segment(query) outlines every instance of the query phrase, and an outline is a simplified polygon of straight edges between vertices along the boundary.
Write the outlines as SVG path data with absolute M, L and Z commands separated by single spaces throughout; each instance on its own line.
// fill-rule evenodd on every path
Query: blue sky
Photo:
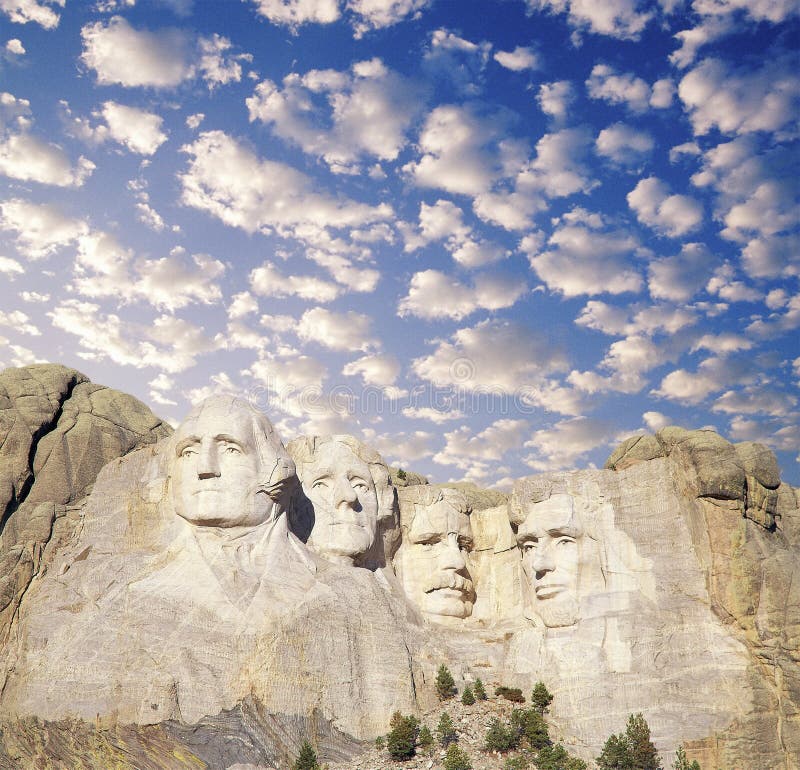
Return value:
M 221 389 L 240 393 L 268 412 L 286 441 L 299 433 L 351 432 L 376 446 L 389 460 L 440 481 L 466 478 L 488 486 L 539 471 L 601 465 L 619 439 L 666 425 L 711 426 L 730 439 L 763 441 L 777 451 L 786 481 L 800 485 L 800 343 L 798 192 L 799 13 L 794 0 L 517 0 L 476 2 L 471 0 L 0 0 L 0 366 L 56 361 L 76 367 L 94 380 L 133 393 L 174 423 L 202 396 Z

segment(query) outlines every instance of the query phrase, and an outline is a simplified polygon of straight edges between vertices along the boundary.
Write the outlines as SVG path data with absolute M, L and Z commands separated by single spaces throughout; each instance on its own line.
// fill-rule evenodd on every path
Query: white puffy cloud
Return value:
M 509 254 L 508 250 L 496 243 L 484 240 L 467 239 L 452 249 L 452 257 L 465 268 L 477 268 L 486 266 L 506 258 Z
M 193 254 L 192 259 L 193 265 L 189 265 L 178 255 L 172 255 L 158 259 L 138 261 L 135 265 L 136 280 L 132 286 L 128 287 L 128 291 L 145 299 L 152 305 L 172 312 L 193 303 L 215 304 L 222 296 L 217 279 L 221 277 L 225 271 L 225 264 L 205 254 Z M 125 295 L 125 287 L 121 287 L 121 295 Z
M 337 298 L 343 291 L 343 286 L 312 276 L 287 275 L 283 273 L 272 263 L 267 261 L 250 273 L 250 284 L 254 293 L 260 296 L 277 297 L 297 296 L 303 299 L 319 302 L 329 302 Z
M 432 452 L 430 447 L 435 437 L 432 433 L 424 431 L 416 431 L 405 433 L 378 434 L 370 430 L 364 430 L 364 437 L 367 442 L 378 449 L 385 460 L 394 463 L 400 467 L 408 468 L 413 466 L 414 462 L 431 456 Z
M 348 291 L 368 293 L 374 291 L 380 278 L 380 272 L 373 268 L 356 266 L 348 259 L 337 254 L 315 249 L 309 249 L 306 254 L 308 258 L 324 268 Z
M 800 235 L 791 235 L 784 236 L 776 235 L 761 238 L 756 238 L 748 242 L 741 252 L 743 269 L 750 275 L 757 278 L 796 275 L 800 275 Z
M 455 332 L 448 341 L 439 339 L 432 353 L 413 360 L 412 368 L 418 376 L 438 386 L 455 386 L 464 390 L 497 389 L 505 394 L 526 390 L 542 383 L 547 374 L 567 368 L 567 360 L 560 346 L 552 344 L 545 334 L 512 321 L 485 320 L 472 327 L 466 327 Z
M 387 387 L 394 384 L 400 372 L 400 363 L 395 356 L 384 354 L 367 355 L 348 363 L 343 367 L 342 372 L 345 376 L 360 376 L 365 384 L 381 387 Z
M 433 461 L 441 465 L 451 465 L 465 472 L 467 477 L 482 479 L 488 475 L 489 467 L 487 462 L 500 461 L 508 451 L 520 448 L 525 438 L 530 432 L 530 425 L 526 420 L 502 418 L 475 435 L 467 425 L 445 434 L 445 446 L 433 456 Z
M 740 390 L 728 390 L 719 397 L 711 407 L 712 411 L 730 414 L 743 415 L 764 414 L 777 417 L 787 416 L 795 410 L 798 400 L 796 396 L 770 387 L 755 385 L 746 387 Z
M 778 131 L 795 120 L 800 104 L 800 84 L 796 76 L 800 59 L 794 54 L 767 59 L 761 68 L 755 70 L 750 67 L 735 69 L 721 59 L 706 59 L 684 76 L 679 85 L 678 92 L 690 119 L 695 135 L 706 135 L 716 128 L 726 134 L 743 134 L 758 131 Z
M 283 357 L 260 358 L 242 373 L 250 376 L 264 384 L 269 391 L 285 396 L 306 390 L 320 392 L 324 381 L 327 376 L 327 369 L 322 363 L 309 356 L 294 353 Z
M 314 182 L 307 176 L 285 164 L 259 158 L 249 149 L 221 131 L 202 132 L 196 141 L 181 148 L 190 158 L 187 171 L 179 175 L 183 188 L 182 199 L 185 204 L 213 214 L 229 225 L 239 227 L 249 232 L 288 228 L 307 223 L 317 227 L 351 227 L 386 219 L 391 215 L 391 207 L 384 203 L 374 207 L 314 191 Z
M 645 131 L 641 131 L 623 123 L 616 123 L 600 131 L 595 142 L 596 149 L 599 154 L 622 166 L 633 166 L 639 164 L 650 155 L 655 145 L 653 137 Z
M 568 469 L 574 468 L 577 462 L 592 450 L 609 445 L 616 438 L 616 432 L 609 423 L 593 418 L 580 416 L 560 421 L 551 427 L 536 430 L 530 440 L 525 443 L 525 447 L 534 451 L 524 459 L 525 464 L 538 472 Z
M 22 43 L 19 39 L 14 38 L 8 40 L 4 49 L 9 53 L 16 56 L 20 56 L 25 55 L 26 51 Z
M 258 312 L 258 302 L 248 291 L 236 293 L 231 299 L 231 303 L 228 307 L 228 317 L 231 319 L 239 319 L 253 313 Z
M 661 234 L 675 238 L 696 230 L 703 223 L 703 205 L 695 199 L 684 195 L 670 194 L 667 185 L 656 177 L 651 177 L 640 180 L 636 186 L 627 196 L 628 205 L 635 211 L 639 221 L 649 226 Z
M 542 111 L 557 120 L 562 121 L 566 119 L 569 107 L 573 102 L 575 98 L 574 89 L 570 81 L 564 80 L 541 84 L 537 96 L 537 101 Z
M 279 137 L 300 146 L 304 152 L 320 157 L 335 171 L 353 171 L 352 163 L 366 159 L 394 160 L 406 142 L 406 132 L 421 107 L 420 95 L 412 83 L 385 66 L 379 58 L 354 63 L 349 71 L 312 70 L 301 76 L 295 73 L 285 76 L 281 87 L 267 79 L 259 83 L 252 97 L 246 100 L 251 121 L 259 120 L 270 126 Z M 326 104 L 325 109 L 313 108 L 322 98 Z
M 71 299 L 63 301 L 47 313 L 53 326 L 77 337 L 80 348 L 77 355 L 90 360 L 102 360 L 106 358 L 117 364 L 139 368 L 153 367 L 169 373 L 178 373 L 194 366 L 198 357 L 217 348 L 220 343 L 206 336 L 203 329 L 184 320 L 169 316 L 158 316 L 150 325 L 140 325 L 125 321 L 115 314 L 104 314 L 97 304 Z
M 95 168 L 95 164 L 82 155 L 74 166 L 62 148 L 55 144 L 46 142 L 26 132 L 20 133 L 8 133 L 4 136 L 0 131 L 0 174 L 24 181 L 30 181 L 63 187 L 81 187 Z
M 449 30 L 440 28 L 432 31 L 430 44 L 424 55 L 424 66 L 436 78 L 449 80 L 452 86 L 466 95 L 475 95 L 481 90 L 482 86 L 484 68 L 489 59 L 492 46 L 487 42 L 474 43 Z
M 241 61 L 252 61 L 252 54 L 234 54 L 230 53 L 233 46 L 230 40 L 214 33 L 211 37 L 200 38 L 198 42 L 199 50 L 198 70 L 210 89 L 233 82 L 240 82 L 242 73 Z
M 739 441 L 756 441 L 777 450 L 796 452 L 800 442 L 800 424 L 794 421 L 787 424 L 786 419 L 778 420 L 754 420 L 739 416 L 731 418 L 729 434 L 731 439 Z
M 575 321 L 577 325 L 600 331 L 608 335 L 621 335 L 630 336 L 643 334 L 649 336 L 659 332 L 669 335 L 674 335 L 683 328 L 694 325 L 698 320 L 697 313 L 686 308 L 663 305 L 617 307 L 598 300 L 589 300 Z
M 17 261 L 8 257 L 0 256 L 0 273 L 12 280 L 17 275 L 23 274 L 25 271 L 23 266 Z
M 445 318 L 461 319 L 479 309 L 496 310 L 512 306 L 529 288 L 517 279 L 489 274 L 477 275 L 472 286 L 462 284 L 456 279 L 440 271 L 430 269 L 413 274 L 411 280 L 408 294 L 399 301 L 398 312 L 400 316 L 412 315 L 426 319 Z
M 648 286 L 651 296 L 656 299 L 663 299 L 679 302 L 687 302 L 706 285 L 717 260 L 704 244 L 696 243 L 683 244 L 679 254 L 671 256 L 653 259 L 648 266 Z
M 106 101 L 102 106 L 100 113 L 106 122 L 108 136 L 115 141 L 127 147 L 132 152 L 148 156 L 153 154 L 167 139 L 167 135 L 161 129 L 163 118 L 156 114 L 134 107 L 124 105 L 111 101 Z
M 637 2 L 633 0 L 603 0 L 603 2 L 594 2 L 583 0 L 525 0 L 530 11 L 546 11 L 552 13 L 567 13 L 569 23 L 579 32 L 584 30 L 621 39 L 638 39 L 642 31 L 653 16 L 652 12 L 641 12 L 637 10 Z
M 530 47 L 517 46 L 513 51 L 497 51 L 494 55 L 494 59 L 502 66 L 507 69 L 517 72 L 538 69 L 540 65 L 539 58 L 536 52 Z
M 747 384 L 755 380 L 757 375 L 753 368 L 751 359 L 737 357 L 712 357 L 701 362 L 694 373 L 681 368 L 673 371 L 663 378 L 658 389 L 651 391 L 654 396 L 697 405 L 713 393 L 729 389 L 732 385 Z
M 114 16 L 106 23 L 100 21 L 85 25 L 81 31 L 83 46 L 82 60 L 86 66 L 95 71 L 100 84 L 119 84 L 126 87 L 147 86 L 163 88 L 176 86 L 193 75 L 188 36 L 177 28 L 154 31 L 134 29 L 123 17 Z
M 647 111 L 650 106 L 651 94 L 651 88 L 644 80 L 630 73 L 619 74 L 611 65 L 598 64 L 593 67 L 590 77 L 585 81 L 590 97 L 597 100 L 605 100 L 612 104 L 625 104 L 631 111 L 639 113 Z
M 453 420 L 464 420 L 466 417 L 465 412 L 448 404 L 439 408 L 435 407 L 416 407 L 410 406 L 402 408 L 402 414 L 409 419 L 416 419 L 433 422 L 438 425 Z
M 434 241 L 452 239 L 454 243 L 460 244 L 470 236 L 471 228 L 463 222 L 464 211 L 451 201 L 440 199 L 431 205 L 421 202 L 420 207 L 418 230 L 407 225 L 400 227 L 405 243 L 404 250 L 409 253 Z
M 762 300 L 763 296 L 762 292 L 740 280 L 736 280 L 736 270 L 730 263 L 726 262 L 715 270 L 706 287 L 707 291 L 712 294 L 716 294 L 727 302 L 737 302 L 741 301 L 754 302 Z
M 636 334 L 612 343 L 598 367 L 602 371 L 608 371 L 608 375 L 591 371 L 572 371 L 567 380 L 574 386 L 588 393 L 604 392 L 611 390 L 626 393 L 637 393 L 648 383 L 644 375 L 652 369 L 664 363 L 666 357 L 662 348 L 647 337 L 640 334 Z
M 347 9 L 357 15 L 354 24 L 355 37 L 360 37 L 372 29 L 379 29 L 394 25 L 409 16 L 417 17 L 420 12 L 431 4 L 432 0 L 347 0 Z
M 88 227 L 85 222 L 65 216 L 58 208 L 50 204 L 37 204 L 20 198 L 12 198 L 0 204 L 0 229 L 17 232 L 16 246 L 19 253 L 33 260 L 43 258 L 74 241 L 80 236 L 88 233 Z
M 51 6 L 61 7 L 65 6 L 65 0 L 0 0 L 0 11 L 6 14 L 13 23 L 23 24 L 31 22 L 37 23 L 46 29 L 53 29 L 58 26 L 60 19 L 59 14 Z
M 452 193 L 474 195 L 487 190 L 499 173 L 498 158 L 487 146 L 497 139 L 497 130 L 494 124 L 480 117 L 467 107 L 445 104 L 434 109 L 426 119 L 418 143 L 422 155 L 418 161 L 407 164 L 404 168 L 419 186 L 446 190 Z
M 31 336 L 41 336 L 41 331 L 34 324 L 30 323 L 29 317 L 21 311 L 9 311 L 7 312 L 0 310 L 0 326 L 6 326 L 14 328 L 18 333 L 27 334 Z
M 642 419 L 644 424 L 648 430 L 654 433 L 661 429 L 670 425 L 675 424 L 673 420 L 665 415 L 657 411 L 648 411 L 642 414 Z
M 316 342 L 332 350 L 346 351 L 365 350 L 379 346 L 377 341 L 370 336 L 371 319 L 366 315 L 350 311 L 341 314 L 318 307 L 307 310 L 300 319 L 297 328 L 298 337 L 307 342 Z
M 287 26 L 295 30 L 302 24 L 309 23 L 329 24 L 335 22 L 340 17 L 339 0 L 252 0 L 256 7 L 257 13 L 265 17 L 272 23 Z
M 558 291 L 569 297 L 578 296 L 582 294 L 593 295 L 605 293 L 618 294 L 630 291 L 639 291 L 642 285 L 642 276 L 627 260 L 640 249 L 635 238 L 620 231 L 606 231 L 568 222 L 557 227 L 549 239 L 545 250 L 536 249 L 528 252 L 529 263 L 551 291 Z

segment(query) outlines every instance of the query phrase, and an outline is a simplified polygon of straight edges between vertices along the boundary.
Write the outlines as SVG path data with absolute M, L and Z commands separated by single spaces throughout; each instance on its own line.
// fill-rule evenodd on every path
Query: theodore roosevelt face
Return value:
M 534 609 L 547 627 L 571 626 L 578 621 L 578 581 L 581 542 L 583 535 L 582 527 L 575 513 L 573 496 L 566 494 L 554 494 L 547 500 L 529 505 L 525 522 L 518 527 L 517 539 L 523 555 L 523 567 L 532 591 Z
M 179 427 L 174 439 L 175 453 L 171 475 L 173 504 L 178 515 L 195 525 L 219 527 L 256 526 L 268 520 L 277 505 L 263 490 L 264 476 L 268 477 L 278 459 L 277 452 L 271 465 L 267 464 L 261 453 L 270 447 L 266 441 L 258 442 L 255 434 L 261 427 L 249 410 L 219 401 L 211 401 L 190 415 Z

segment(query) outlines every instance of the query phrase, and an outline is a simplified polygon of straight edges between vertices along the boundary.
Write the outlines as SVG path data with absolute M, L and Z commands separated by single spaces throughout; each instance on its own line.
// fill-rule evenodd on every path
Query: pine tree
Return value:
M 293 770 L 319 770 L 316 753 L 310 743 L 306 739 L 301 746 L 299 755 L 293 766 Z
M 538 770 L 586 770 L 586 763 L 582 760 L 578 758 L 570 756 L 561 744 L 554 745 L 545 747 L 538 752 L 537 759 L 537 766 Z
M 462 693 L 462 697 L 461 702 L 465 705 L 473 705 L 475 702 L 475 697 L 472 689 L 468 684 Z
M 415 753 L 419 724 L 418 720 L 413 716 L 404 717 L 399 712 L 395 712 L 390 721 L 391 730 L 387 737 L 387 748 L 390 755 L 393 759 L 402 760 L 413 757 Z
M 626 728 L 626 737 L 628 741 L 632 766 L 636 770 L 661 770 L 661 761 L 656 749 L 651 740 L 650 729 L 644 717 L 641 713 L 629 716 Z
M 511 714 L 511 725 L 521 736 L 525 737 L 531 748 L 537 750 L 550 745 L 549 731 L 546 723 L 543 718 L 535 708 L 528 709 L 514 709 Z
M 424 749 L 429 747 L 434 744 L 434 740 L 431 732 L 427 725 L 423 725 L 419 731 L 418 742 L 418 746 Z
M 595 759 L 599 770 L 633 770 L 633 766 L 628 739 L 625 734 L 612 734 L 606 741 L 604 745 L 600 756 Z
M 699 763 L 695 760 L 689 763 L 682 745 L 680 745 L 676 752 L 675 760 L 672 766 L 673 770 L 701 770 Z
M 544 683 L 539 680 L 534 687 L 531 697 L 531 703 L 539 712 L 543 717 L 553 699 L 553 695 L 548 690 Z
M 444 664 L 440 664 L 435 683 L 438 695 L 440 700 L 446 700 L 452 698 L 457 693 L 454 680 L 448 668 Z
M 454 724 L 448 712 L 444 711 L 441 716 L 436 729 L 439 739 L 440 744 L 445 747 L 458 740 L 457 732 Z
M 472 764 L 468 755 L 455 742 L 448 746 L 444 762 L 444 770 L 472 770 Z
M 487 695 L 485 691 L 484 686 L 480 678 L 477 678 L 474 684 L 473 692 L 476 700 L 480 701 L 484 701 L 487 699 Z
M 520 737 L 520 733 L 513 727 L 507 727 L 502 724 L 498 718 L 494 718 L 490 723 L 489 727 L 485 736 L 484 746 L 484 750 L 488 752 L 497 751 L 503 753 L 515 749 L 519 745 Z

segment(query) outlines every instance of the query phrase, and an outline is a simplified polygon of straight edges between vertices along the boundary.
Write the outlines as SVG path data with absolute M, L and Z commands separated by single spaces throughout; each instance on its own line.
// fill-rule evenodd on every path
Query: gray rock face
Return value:
M 196 408 L 173 435 L 155 418 L 68 370 L 38 371 L 40 389 L 7 422 L 4 462 L 7 519 L 0 546 L 5 554 L 29 553 L 30 572 L 20 570 L 21 558 L 0 562 L 13 600 L 3 618 L 0 767 L 35 767 L 54 758 L 68 767 L 288 767 L 302 739 L 312 737 L 323 760 L 347 760 L 363 741 L 385 733 L 392 712 L 421 712 L 435 701 L 434 679 L 439 663 L 448 664 L 459 686 L 480 676 L 486 684 L 529 688 L 540 679 L 556 697 L 550 711 L 554 737 L 583 758 L 595 758 L 608 734 L 622 730 L 629 712 L 643 711 L 667 766 L 679 742 L 705 767 L 795 770 L 800 766 L 800 519 L 797 490 L 781 482 L 773 454 L 759 444 L 731 444 L 713 432 L 671 428 L 624 442 L 602 470 L 544 474 L 516 481 L 511 497 L 465 485 L 393 484 L 381 457 L 350 437 L 305 437 L 292 442 L 288 453 L 266 417 L 236 399 L 216 398 Z

